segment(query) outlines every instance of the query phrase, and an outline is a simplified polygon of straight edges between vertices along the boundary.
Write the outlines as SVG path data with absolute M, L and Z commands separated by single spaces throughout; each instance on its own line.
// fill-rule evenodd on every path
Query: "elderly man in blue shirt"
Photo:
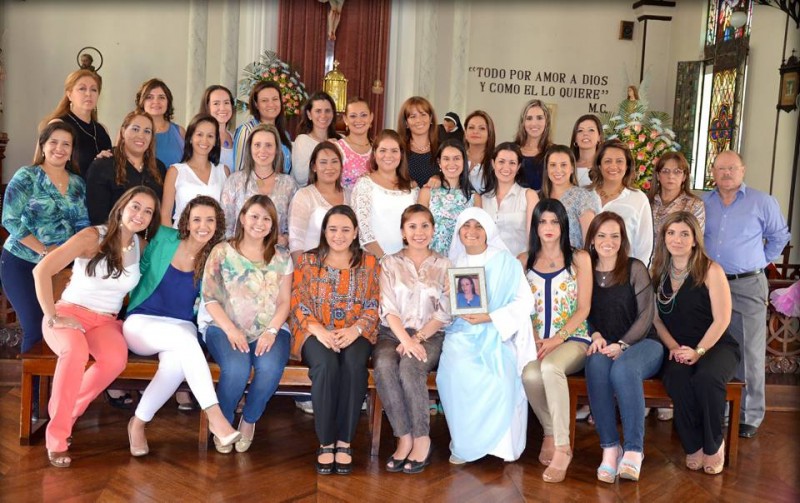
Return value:
M 716 188 L 704 198 L 706 217 L 704 240 L 709 256 L 723 267 L 730 285 L 733 311 L 729 330 L 739 343 L 742 353 L 742 359 L 736 376 L 745 382 L 740 415 L 741 422 L 739 436 L 746 438 L 754 437 L 765 415 L 765 376 L 766 320 L 768 296 L 768 284 L 764 271 L 765 267 L 779 256 L 790 238 L 787 225 L 776 199 L 772 196 L 749 187 L 744 183 L 745 167 L 739 155 L 732 151 L 724 151 L 717 156 L 712 167 Z

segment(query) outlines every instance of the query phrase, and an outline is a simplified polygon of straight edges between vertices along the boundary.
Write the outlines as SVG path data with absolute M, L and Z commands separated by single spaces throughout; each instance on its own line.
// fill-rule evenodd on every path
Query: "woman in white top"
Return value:
M 327 211 L 336 205 L 349 204 L 349 192 L 342 187 L 342 158 L 340 150 L 331 142 L 326 141 L 317 145 L 311 155 L 310 162 L 309 185 L 298 190 L 293 197 L 289 207 L 289 250 L 296 263 L 303 252 L 316 248 L 319 244 L 321 224 Z
M 161 219 L 165 225 L 177 228 L 178 219 L 188 202 L 198 195 L 207 195 L 219 201 L 223 185 L 229 173 L 229 169 L 219 162 L 220 147 L 218 123 L 216 119 L 207 115 L 198 115 L 192 120 L 187 129 L 182 163 L 171 165 L 165 177 L 161 209 Z
M 592 181 L 589 175 L 591 170 L 595 163 L 595 159 L 598 148 L 604 141 L 603 127 L 599 119 L 594 114 L 586 114 L 578 118 L 574 126 L 570 142 L 570 147 L 576 159 L 576 166 L 577 186 L 586 188 L 590 186 Z
M 600 201 L 600 211 L 613 211 L 623 218 L 631 245 L 631 256 L 648 265 L 653 251 L 653 219 L 650 203 L 646 195 L 633 185 L 635 174 L 633 157 L 627 145 L 615 139 L 604 142 L 598 151 L 592 175 L 593 182 L 590 187 L 596 194 Z
M 518 181 L 522 176 L 520 172 L 522 156 L 519 146 L 511 142 L 504 142 L 496 147 L 491 163 L 492 168 L 482 198 L 482 206 L 496 224 L 499 230 L 499 235 L 505 245 L 514 256 L 518 255 L 527 249 L 532 212 L 539 200 L 538 196 L 534 190 L 521 187 Z
M 302 108 L 301 121 L 298 126 L 297 133 L 292 149 L 292 175 L 299 187 L 305 187 L 308 183 L 310 154 L 318 143 L 331 139 L 335 141 L 341 137 L 335 130 L 335 102 L 327 93 L 320 91 L 310 96 Z
M 362 247 L 380 259 L 385 255 L 399 252 L 403 247 L 400 223 L 403 211 L 418 200 L 419 189 L 411 179 L 408 170 L 406 156 L 400 136 L 394 130 L 386 129 L 377 134 L 373 144 L 374 152 L 370 165 L 370 173 L 359 179 L 354 188 L 351 198 L 353 208 L 357 216 L 360 242 Z
M 297 189 L 297 185 L 290 175 L 283 174 L 284 163 L 283 151 L 280 147 L 280 133 L 276 126 L 269 124 L 260 124 L 253 128 L 245 143 L 243 169 L 234 173 L 225 181 L 220 202 L 225 214 L 227 238 L 233 237 L 239 213 L 246 200 L 257 194 L 267 195 L 275 205 L 278 216 L 278 244 L 285 247 L 289 245 L 288 220 L 289 204 Z
M 228 168 L 229 172 L 233 169 L 234 156 L 233 139 L 232 135 L 228 127 L 229 122 L 233 115 L 233 105 L 235 102 L 232 92 L 226 87 L 221 85 L 212 85 L 207 88 L 202 99 L 198 115 L 209 115 L 215 118 L 219 126 L 220 149 L 219 162 Z
M 495 147 L 496 136 L 494 122 L 486 111 L 476 110 L 466 117 L 465 124 L 464 146 L 467 150 L 469 179 L 478 194 L 482 194 L 488 184 L 491 162 Z
M 160 223 L 158 199 L 151 188 L 138 186 L 127 191 L 112 208 L 107 226 L 88 227 L 46 255 L 33 270 L 37 298 L 44 314 L 42 323 L 45 341 L 58 357 L 49 407 L 50 417 L 46 432 L 46 442 L 49 461 L 54 467 L 65 468 L 71 465 L 68 448 L 74 422 L 90 404 L 125 368 L 128 349 L 122 334 L 122 322 L 116 318 L 125 297 L 137 284 L 140 277 L 139 264 L 141 252 L 140 235 L 154 234 Z M 55 303 L 52 286 L 52 277 L 73 262 L 72 277 L 59 302 Z M 87 369 L 86 364 L 90 354 L 96 362 Z
M 359 178 L 369 172 L 369 163 L 372 151 L 372 147 L 368 134 L 373 122 L 373 115 L 365 99 L 358 97 L 349 99 L 345 110 L 344 121 L 348 131 L 348 135 L 336 141 L 343 154 L 342 173 L 342 185 L 346 188 L 351 190 Z

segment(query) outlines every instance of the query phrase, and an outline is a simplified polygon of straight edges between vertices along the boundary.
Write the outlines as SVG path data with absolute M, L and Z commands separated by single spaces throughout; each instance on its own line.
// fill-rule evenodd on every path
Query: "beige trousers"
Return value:
M 523 383 L 528 400 L 542 427 L 546 436 L 554 436 L 555 445 L 559 446 L 570 445 L 569 430 L 569 395 L 567 379 L 567 375 L 580 371 L 584 367 L 587 344 L 576 341 L 568 341 L 560 345 L 543 359 L 533 361 L 527 364 L 523 370 L 522 377 Z

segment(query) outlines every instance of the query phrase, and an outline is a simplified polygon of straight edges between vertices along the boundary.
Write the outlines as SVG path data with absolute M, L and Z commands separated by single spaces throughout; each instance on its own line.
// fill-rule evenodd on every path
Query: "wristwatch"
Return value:
M 695 350 L 699 357 L 702 357 L 707 351 L 705 348 L 698 346 L 695 349 Z
M 266 332 L 271 333 L 271 334 L 276 336 L 278 333 L 278 329 L 274 328 L 275 327 L 271 327 L 267 329 Z
M 630 346 L 627 342 L 626 344 L 625 342 L 620 340 L 618 343 L 620 347 L 622 352 L 626 351 Z
M 57 315 L 54 315 L 47 319 L 47 325 L 49 328 L 53 328 L 57 317 Z
M 360 326 L 356 325 L 355 327 L 357 331 L 359 336 L 361 336 L 363 335 L 363 331 Z
M 569 332 L 568 332 L 563 328 L 557 331 L 555 335 L 563 341 L 566 341 L 569 336 Z

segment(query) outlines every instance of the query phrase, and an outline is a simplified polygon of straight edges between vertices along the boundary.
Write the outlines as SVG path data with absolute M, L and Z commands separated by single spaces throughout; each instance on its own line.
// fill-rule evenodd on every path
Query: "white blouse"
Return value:
M 625 188 L 617 197 L 601 207 L 601 211 L 611 211 L 617 213 L 625 221 L 626 230 L 631 246 L 631 256 L 638 259 L 648 266 L 653 250 L 653 218 L 650 203 L 646 195 L 642 191 Z M 598 205 L 602 204 L 600 197 L 596 191 L 591 191 L 598 200 Z
M 496 195 L 482 197 L 482 207 L 487 212 L 497 225 L 500 236 L 503 242 L 512 254 L 516 256 L 528 249 L 527 213 L 527 206 L 526 189 L 515 183 L 505 196 L 498 207 Z
M 291 174 L 299 187 L 304 187 L 308 185 L 310 158 L 314 148 L 320 143 L 308 134 L 299 134 L 293 143 L 291 157 L 292 167 Z
M 316 248 L 319 244 L 320 234 L 322 227 L 322 222 L 327 211 L 333 207 L 322 195 L 314 184 L 297 190 L 290 204 L 288 221 L 289 229 L 289 249 L 292 253 L 298 251 L 304 252 Z M 344 190 L 344 205 L 350 205 L 350 197 L 349 190 Z
M 211 171 L 208 182 L 206 183 L 199 179 L 192 168 L 186 163 L 173 164 L 177 171 L 177 176 L 175 182 L 175 211 L 173 215 L 173 227 L 176 228 L 181 215 L 184 209 L 193 198 L 199 195 L 203 195 L 210 196 L 219 202 L 224 183 L 227 177 L 224 164 L 211 165 Z
M 377 241 L 384 253 L 391 254 L 400 251 L 403 247 L 400 225 L 402 212 L 409 206 L 417 202 L 419 191 L 419 187 L 414 187 L 410 191 L 392 190 L 386 189 L 375 183 L 370 176 L 366 175 L 358 180 L 353 190 L 351 198 L 353 208 L 358 219 L 359 229 L 359 236 L 362 247 Z

